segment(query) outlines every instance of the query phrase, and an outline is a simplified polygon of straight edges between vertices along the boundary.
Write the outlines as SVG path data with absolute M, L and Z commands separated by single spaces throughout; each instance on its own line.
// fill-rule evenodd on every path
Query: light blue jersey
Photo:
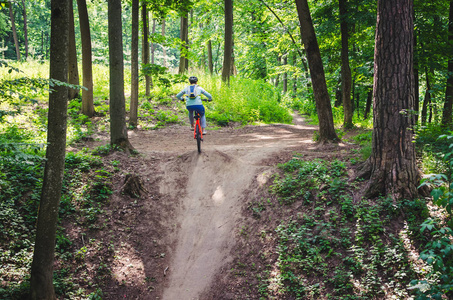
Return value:
M 186 102 L 186 106 L 202 105 L 202 101 L 200 96 L 201 94 L 205 95 L 208 99 L 208 100 L 212 100 L 212 96 L 209 93 L 199 86 L 195 84 L 193 84 L 189 86 L 188 86 L 176 95 L 177 99 L 182 100 L 183 96 Z M 197 96 L 193 99 L 188 96 L 190 93 L 190 89 L 193 85 L 194 86 L 194 92 Z

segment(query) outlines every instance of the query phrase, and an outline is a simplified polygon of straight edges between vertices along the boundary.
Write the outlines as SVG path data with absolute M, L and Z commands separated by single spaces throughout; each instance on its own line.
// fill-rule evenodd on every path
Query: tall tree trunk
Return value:
M 142 2 L 142 20 L 143 28 L 142 32 L 143 36 L 142 49 L 142 63 L 146 65 L 147 64 L 149 64 L 149 58 L 150 54 L 149 45 L 149 34 L 148 17 L 148 13 L 147 9 L 146 4 L 145 2 Z M 148 98 L 150 94 L 151 79 L 149 75 L 145 75 L 145 94 Z
M 25 59 L 29 58 L 28 57 L 28 35 L 27 18 L 27 14 L 26 9 L 25 0 L 22 0 L 23 10 L 24 28 L 24 35 L 25 53 Z
M 416 112 L 415 117 L 415 124 L 418 124 L 420 112 L 420 101 L 419 96 L 420 98 L 419 91 L 419 67 L 417 51 L 417 36 L 415 30 L 414 33 L 414 111 Z
M 14 14 L 13 9 L 13 2 L 10 2 L 9 9 L 10 18 L 11 22 L 12 29 L 14 42 L 15 44 L 17 61 L 18 60 L 19 62 L 21 58 L 20 53 L 19 43 L 17 33 L 15 22 Z
M 319 48 L 310 13 L 307 0 L 296 0 L 296 4 L 300 23 L 300 28 L 302 40 L 306 50 L 309 67 L 312 81 L 314 97 L 316 102 L 319 122 L 319 142 L 334 141 L 338 141 L 339 139 L 335 131 L 332 111 L 329 94 L 328 93 L 322 61 Z
M 152 41 L 151 43 L 151 64 L 154 64 L 155 62 L 155 45 Z M 156 19 L 154 18 L 153 17 L 152 34 L 153 35 L 155 34 L 156 24 Z
M 74 17 L 73 4 L 73 0 L 69 0 L 69 43 L 68 66 L 68 80 L 69 84 L 79 85 L 79 78 L 77 56 L 76 43 L 75 38 Z M 79 93 L 79 89 L 68 88 L 68 96 L 69 100 L 73 99 L 78 97 Z
M 293 97 L 296 97 L 297 91 L 297 82 L 298 78 L 293 73 Z M 295 52 L 293 52 L 293 66 L 296 67 L 297 67 L 297 53 Z
M 31 269 L 30 290 L 30 299 L 35 300 L 47 299 L 52 300 L 56 299 L 53 284 L 53 267 L 58 216 L 64 170 L 65 158 L 68 92 L 67 87 L 63 85 L 54 85 L 53 92 L 49 94 L 48 128 L 47 135 L 46 163 L 44 173 L 44 178 L 38 215 L 35 244 Z M 68 70 L 68 54 L 69 0 L 51 0 L 51 31 L 50 54 L 50 78 L 62 82 L 67 82 Z
M 227 82 L 229 84 L 233 47 L 233 0 L 224 0 L 225 12 L 225 25 L 224 48 L 224 57 L 222 74 L 222 78 L 223 82 Z
M 421 119 L 422 125 L 426 125 L 428 117 L 428 109 L 431 110 L 430 108 L 431 104 L 431 86 L 430 73 L 428 72 L 428 68 L 425 69 L 426 84 L 426 88 L 425 95 L 422 107 Z
M 125 116 L 124 74 L 123 49 L 122 34 L 121 1 L 122 0 L 108 0 L 108 26 L 109 48 L 110 91 L 110 141 L 111 145 L 116 145 L 124 149 L 132 149 L 128 137 Z
M 88 117 L 92 117 L 95 112 L 93 100 L 93 86 L 92 63 L 92 56 L 91 37 L 89 21 L 87 9 L 86 0 L 77 0 L 79 17 L 80 28 L 82 49 L 82 65 L 83 85 L 86 89 L 82 89 L 82 113 Z
M 348 25 L 347 20 L 347 0 L 339 0 L 340 23 L 341 39 L 341 76 L 342 78 L 341 83 L 342 97 L 344 114 L 344 118 L 343 127 L 348 129 L 353 127 L 353 113 L 351 97 L 351 83 L 352 85 L 351 70 L 349 64 L 349 51 L 348 49 L 349 45 L 348 41 L 349 37 Z
M 283 74 L 283 93 L 287 93 L 288 73 L 285 71 Z M 283 58 L 283 65 L 286 66 L 287 66 L 287 58 L 288 54 L 286 53 Z
M 373 90 L 371 86 L 369 90 L 369 92 L 368 90 L 366 105 L 364 114 L 364 118 L 365 120 L 367 119 L 370 112 L 372 103 L 373 95 Z
M 389 195 L 396 199 L 412 199 L 418 196 L 417 188 L 420 177 L 416 164 L 415 149 L 412 130 L 415 118 L 411 112 L 414 107 L 413 47 L 413 0 L 378 0 L 378 8 L 376 32 L 374 78 L 374 125 L 372 143 L 372 153 L 367 162 L 369 169 L 365 168 L 363 175 L 368 172 L 370 179 L 366 185 L 364 197 L 368 198 L 383 195 Z
M 207 45 L 208 57 L 208 65 L 209 71 L 212 76 L 213 73 L 213 63 L 212 48 L 212 44 L 211 40 L 209 40 Z
M 280 82 L 280 74 L 277 74 L 275 81 L 275 87 L 278 87 Z M 282 60 L 280 55 L 278 55 L 277 58 L 277 66 L 281 66 Z
M 181 16 L 180 21 L 180 37 L 182 44 L 180 52 L 179 73 L 180 74 L 181 74 L 185 73 L 188 68 L 188 64 L 187 66 L 188 61 L 186 57 L 187 57 L 188 45 L 188 17 L 186 14 L 185 16 Z
M 166 54 L 167 56 L 165 45 L 163 45 L 163 66 L 166 67 L 167 67 L 167 61 Z M 163 19 L 162 22 L 162 35 L 164 38 L 166 33 L 165 30 L 165 19 Z
M 443 111 L 442 122 L 443 126 L 450 126 L 452 123 L 452 119 L 453 97 L 453 59 L 451 55 L 448 62 L 447 83 L 446 85 L 445 100 Z M 448 43 L 453 51 L 453 0 L 450 0 L 449 18 L 448 31 Z
M 138 123 L 138 105 L 139 83 L 139 63 L 138 59 L 139 41 L 139 0 L 132 0 L 132 18 L 131 57 L 131 89 L 130 108 L 129 123 L 133 128 L 137 127 Z

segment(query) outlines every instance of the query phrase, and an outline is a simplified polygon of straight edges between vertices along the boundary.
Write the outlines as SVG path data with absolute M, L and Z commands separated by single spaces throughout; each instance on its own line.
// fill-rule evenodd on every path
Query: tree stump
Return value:
M 137 175 L 135 174 L 127 174 L 123 185 L 121 189 L 122 193 L 126 194 L 133 198 L 140 198 L 142 195 L 147 193 L 146 187 L 145 189 L 142 179 Z

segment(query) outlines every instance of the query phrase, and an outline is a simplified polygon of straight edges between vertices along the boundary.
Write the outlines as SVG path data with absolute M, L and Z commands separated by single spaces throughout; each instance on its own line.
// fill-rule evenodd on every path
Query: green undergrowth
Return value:
M 411 289 L 411 281 L 423 278 L 427 275 L 427 269 L 413 255 L 421 252 L 419 245 L 427 242 L 427 236 L 420 231 L 420 226 L 430 213 L 424 200 L 418 200 L 394 202 L 391 198 L 382 197 L 374 200 L 354 199 L 352 195 L 361 187 L 361 182 L 350 182 L 346 172 L 347 164 L 339 160 L 306 159 L 301 155 L 295 155 L 291 160 L 279 165 L 279 171 L 269 186 L 269 191 L 261 195 L 259 200 L 250 201 L 248 208 L 254 219 L 251 225 L 242 229 L 240 234 L 247 244 L 257 242 L 257 246 L 245 256 L 255 257 L 244 262 L 245 258 L 238 259 L 232 273 L 253 299 L 408 299 L 414 296 L 416 291 Z M 255 284 L 248 283 L 257 280 Z
M 2 267 L 0 271 L 1 284 L 0 289 L 0 299 L 23 299 L 29 291 L 29 273 L 32 260 L 36 222 L 43 176 L 45 159 L 44 145 L 33 142 L 33 135 L 13 126 L 4 128 L 0 135 L 0 229 L 2 233 L 0 237 L 0 259 Z M 56 254 L 58 265 L 67 266 L 71 264 L 80 251 L 72 248 L 72 242 L 66 234 L 61 221 L 71 222 L 75 225 L 94 230 L 98 229 L 97 220 L 109 198 L 112 191 L 112 185 L 111 180 L 113 173 L 119 170 L 112 165 L 106 164 L 101 157 L 86 149 L 78 152 L 68 152 L 66 156 L 66 163 L 60 207 L 60 221 L 57 233 L 56 244 Z M 65 298 L 70 298 L 71 294 L 90 294 L 85 291 L 86 286 L 81 286 L 69 269 L 56 268 L 54 282 L 57 294 Z

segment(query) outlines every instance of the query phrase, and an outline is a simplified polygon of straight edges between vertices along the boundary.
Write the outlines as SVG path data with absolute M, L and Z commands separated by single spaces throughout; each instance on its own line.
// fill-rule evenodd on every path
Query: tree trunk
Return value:
M 426 125 L 428 116 L 428 109 L 430 109 L 431 103 L 431 89 L 430 72 L 429 74 L 427 67 L 425 71 L 426 83 L 426 88 L 425 95 L 422 108 L 421 119 L 422 125 Z
M 229 84 L 233 47 L 233 0 L 224 0 L 225 10 L 225 25 L 224 48 L 224 57 L 222 75 L 222 81 Z
M 25 59 L 29 58 L 28 57 L 28 36 L 27 19 L 27 15 L 25 3 L 25 0 L 22 0 L 23 10 L 24 28 L 24 33 L 25 55 Z
M 163 45 L 163 66 L 166 67 L 167 67 L 167 61 L 166 54 L 167 56 L 165 45 Z M 162 22 L 162 36 L 165 37 L 165 19 L 163 19 Z
M 149 34 L 148 17 L 148 13 L 146 5 L 147 4 L 143 2 L 142 7 L 142 20 L 143 28 L 142 32 L 143 36 L 142 49 L 142 63 L 146 65 L 147 64 L 149 64 L 149 57 L 150 53 L 149 46 Z M 149 75 L 145 75 L 145 94 L 148 98 L 150 94 L 151 79 Z
M 448 63 L 447 82 L 446 86 L 445 101 L 443 111 L 442 122 L 443 126 L 449 127 L 452 123 L 452 119 L 453 97 L 453 58 L 450 56 Z M 453 0 L 450 0 L 449 18 L 448 33 L 448 41 L 451 49 L 453 49 Z
M 35 300 L 47 299 L 52 300 L 56 299 L 53 284 L 53 270 L 56 234 L 58 216 L 64 170 L 66 141 L 68 90 L 65 85 L 54 85 L 54 92 L 49 94 L 49 101 L 46 162 L 37 223 L 36 236 L 31 272 L 30 287 L 30 299 Z M 68 50 L 69 4 L 68 0 L 51 0 L 51 31 L 50 54 L 50 78 L 63 82 L 67 82 L 68 70 Z
M 414 110 L 416 114 L 415 115 L 415 124 L 418 124 L 420 112 L 420 108 L 419 81 L 419 65 L 416 53 L 417 51 L 417 36 L 415 31 L 414 34 L 414 92 L 415 90 L 414 99 Z
M 75 38 L 74 17 L 73 4 L 73 0 L 69 0 L 69 43 L 68 66 L 68 84 L 79 85 L 79 78 L 77 56 L 76 43 Z M 79 97 L 79 90 L 70 88 L 68 90 L 68 96 L 69 100 Z
M 131 54 L 131 89 L 130 108 L 129 123 L 133 128 L 137 127 L 138 123 L 138 105 L 139 83 L 139 63 L 138 59 L 139 39 L 139 0 L 132 0 L 132 13 Z
M 277 87 L 279 86 L 280 80 L 280 74 L 277 74 L 275 79 L 275 83 L 274 86 Z M 279 55 L 278 54 L 277 61 L 277 66 L 280 66 L 282 62 L 281 56 Z
M 82 113 L 88 117 L 92 117 L 95 112 L 93 100 L 93 86 L 92 63 L 92 55 L 91 38 L 89 21 L 87 9 L 86 0 L 77 0 L 79 17 L 80 28 L 82 49 L 82 65 L 83 85 L 86 89 L 82 89 Z
M 302 40 L 306 50 L 307 56 L 313 88 L 313 91 L 317 109 L 319 122 L 319 141 L 322 143 L 328 141 L 340 141 L 335 131 L 331 105 L 326 83 L 322 60 L 309 9 L 307 0 L 296 0 L 296 4 L 300 23 L 300 28 Z
M 347 19 L 347 0 L 339 0 L 340 23 L 341 39 L 341 78 L 342 76 L 341 84 L 342 96 L 344 115 L 344 121 L 343 126 L 345 129 L 349 129 L 353 127 L 353 113 L 351 97 L 351 85 L 352 81 L 351 74 L 351 70 L 349 64 L 349 53 L 348 49 L 349 45 L 348 41 L 349 35 Z
M 19 62 L 21 58 L 20 53 L 19 43 L 17 33 L 15 22 L 14 14 L 13 9 L 13 2 L 10 2 L 9 9 L 10 18 L 11 22 L 12 29 L 14 42 L 15 44 L 17 61 L 18 60 Z
M 212 44 L 211 40 L 209 40 L 207 45 L 208 57 L 208 65 L 209 71 L 212 76 L 213 73 L 213 63 L 212 48 Z
M 415 149 L 412 130 L 415 118 L 412 112 L 414 105 L 413 48 L 413 2 L 406 0 L 378 0 L 378 7 L 375 52 L 374 81 L 374 125 L 372 143 L 372 153 L 367 162 L 370 167 L 364 174 L 369 171 L 370 179 L 365 187 L 365 198 L 390 195 L 395 199 L 412 199 L 418 196 L 417 188 L 420 177 L 416 164 Z
M 287 93 L 287 82 L 288 82 L 287 78 L 288 73 L 285 71 L 283 74 L 283 93 Z M 285 54 L 283 58 L 283 65 L 286 66 L 287 64 L 287 58 L 288 54 Z
M 122 33 L 121 0 L 108 0 L 108 26 L 109 48 L 110 91 L 110 141 L 111 145 L 116 145 L 124 149 L 130 149 L 132 148 L 129 142 L 128 137 L 125 116 L 124 76 L 124 71 L 123 52 Z
M 297 91 L 297 82 L 298 78 L 293 73 L 293 97 L 296 97 Z M 297 67 L 297 53 L 295 52 L 293 52 L 293 66 L 296 67 Z
M 368 119 L 368 115 L 369 115 L 371 109 L 373 93 L 373 90 L 370 86 L 369 92 L 368 90 L 366 105 L 364 114 L 364 118 L 365 120 Z
M 151 43 L 151 64 L 154 64 L 155 62 L 155 45 L 152 41 Z M 153 35 L 155 34 L 156 24 L 156 19 L 154 18 L 153 17 L 152 34 Z
M 188 68 L 187 52 L 188 50 L 188 18 L 186 14 L 185 16 L 181 16 L 180 21 L 180 37 L 182 44 L 180 52 L 179 73 L 180 74 L 181 74 L 185 73 Z

